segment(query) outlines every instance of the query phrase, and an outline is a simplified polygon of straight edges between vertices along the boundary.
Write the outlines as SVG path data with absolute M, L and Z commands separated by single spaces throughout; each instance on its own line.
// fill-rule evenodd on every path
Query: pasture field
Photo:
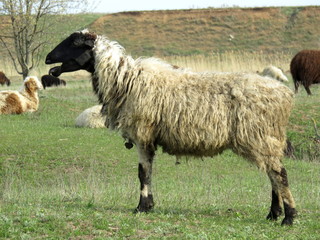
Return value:
M 135 148 L 128 150 L 124 147 L 124 141 L 117 133 L 104 129 L 94 129 L 76 128 L 74 124 L 76 118 L 84 109 L 97 104 L 88 76 L 84 74 L 67 74 L 61 77 L 67 80 L 67 87 L 50 88 L 40 92 L 40 107 L 37 112 L 30 114 L 0 116 L 0 134 L 1 138 L 0 151 L 0 239 L 287 239 L 319 239 L 320 233 L 320 145 L 317 141 L 312 118 L 320 126 L 320 86 L 311 87 L 314 96 L 308 97 L 302 87 L 296 97 L 295 104 L 288 129 L 288 136 L 296 148 L 295 159 L 284 158 L 284 164 L 288 172 L 289 182 L 297 204 L 298 215 L 292 227 L 280 227 L 281 220 L 274 222 L 265 220 L 271 201 L 271 186 L 265 173 L 261 172 L 254 166 L 229 151 L 212 158 L 182 160 L 181 165 L 175 165 L 175 157 L 164 154 L 158 150 L 154 164 L 153 179 L 154 197 L 156 205 L 154 210 L 147 214 L 134 214 L 133 210 L 137 206 L 139 197 L 138 158 Z M 198 57 L 194 56 L 187 59 L 169 59 L 173 64 L 196 69 L 222 70 L 202 66 L 218 66 L 214 59 L 205 59 L 197 69 Z M 21 79 L 16 79 L 10 87 L 0 86 L 3 89 L 20 89 Z M 265 63 L 256 63 L 255 69 L 259 70 Z M 231 68 L 231 63 L 226 60 L 221 68 L 227 65 Z M 286 60 L 281 60 L 280 65 L 286 66 Z M 40 72 L 48 71 L 41 68 Z

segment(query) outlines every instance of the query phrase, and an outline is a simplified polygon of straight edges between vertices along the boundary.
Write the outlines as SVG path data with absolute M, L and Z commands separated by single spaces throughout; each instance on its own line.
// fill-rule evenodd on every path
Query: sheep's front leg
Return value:
M 275 190 L 272 190 L 272 201 L 269 214 L 268 213 L 267 219 L 270 220 L 277 220 L 278 218 L 282 213 L 282 199 L 280 194 L 275 192 Z
M 139 169 L 138 167 L 139 174 L 138 174 L 140 182 L 140 199 L 138 207 L 136 208 L 136 212 L 147 212 L 152 209 L 154 205 L 152 192 L 151 189 L 152 167 L 153 160 L 155 153 L 153 146 L 149 146 L 145 148 L 140 146 L 138 146 L 139 156 Z

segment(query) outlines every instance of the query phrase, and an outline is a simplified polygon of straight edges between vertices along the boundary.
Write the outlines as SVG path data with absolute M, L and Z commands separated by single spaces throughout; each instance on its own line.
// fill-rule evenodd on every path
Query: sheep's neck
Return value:
M 99 79 L 97 75 L 96 75 L 93 73 L 95 72 L 91 73 L 92 83 L 93 91 L 94 91 L 97 96 L 98 94 L 98 86 L 99 82 L 98 84 Z M 99 99 L 100 103 L 101 102 L 100 100 L 100 96 Z
M 95 72 L 95 66 L 94 68 L 95 63 L 93 57 L 83 68 L 83 70 L 85 70 L 92 74 Z
M 36 91 L 31 91 L 30 89 L 26 89 L 22 94 L 23 95 L 28 99 L 33 102 L 38 103 L 38 95 Z

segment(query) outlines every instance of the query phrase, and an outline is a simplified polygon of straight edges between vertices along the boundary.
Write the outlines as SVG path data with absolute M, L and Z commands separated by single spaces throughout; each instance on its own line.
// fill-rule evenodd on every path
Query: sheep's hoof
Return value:
M 297 212 L 295 208 L 290 208 L 285 204 L 284 203 L 285 207 L 285 217 L 282 222 L 281 225 L 285 225 L 289 226 L 293 224 L 293 221 L 296 216 L 297 216 Z
M 282 209 L 281 208 L 274 210 L 270 210 L 270 212 L 267 216 L 266 219 L 269 220 L 276 221 L 278 218 L 282 213 Z
M 295 218 L 291 217 L 285 217 L 282 222 L 281 225 L 284 226 L 291 226 L 293 223 L 293 219 Z
M 148 197 L 144 197 L 140 195 L 140 199 L 138 207 L 136 208 L 134 212 L 136 213 L 141 212 L 148 212 L 153 209 L 154 206 L 153 197 L 152 195 L 148 195 Z

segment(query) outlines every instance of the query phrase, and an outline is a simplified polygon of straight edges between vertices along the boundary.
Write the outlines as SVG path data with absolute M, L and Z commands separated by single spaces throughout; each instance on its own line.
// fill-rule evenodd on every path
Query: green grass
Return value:
M 318 239 L 320 234 L 319 216 L 320 212 L 320 158 L 307 161 L 285 159 L 284 163 L 288 172 L 291 189 L 296 201 L 299 215 L 293 227 L 281 227 L 279 222 L 270 222 L 265 220 L 270 204 L 270 184 L 266 175 L 247 162 L 228 151 L 213 158 L 183 160 L 181 164 L 176 166 L 174 157 L 164 154 L 159 150 L 155 159 L 153 181 L 155 208 L 150 214 L 132 214 L 139 197 L 139 184 L 137 170 L 138 158 L 135 149 L 125 150 L 122 138 L 117 133 L 104 129 L 75 128 L 74 124 L 75 118 L 86 108 L 97 104 L 88 80 L 80 76 L 77 82 L 69 79 L 67 87 L 52 88 L 40 92 L 40 108 L 36 113 L 19 115 L 1 116 L 0 173 L 1 184 L 0 197 L 0 239 L 287 239 Z M 292 138 L 299 139 L 306 132 L 312 136 L 308 118 L 304 121 L 303 114 L 319 119 L 319 112 L 316 104 L 319 94 L 319 88 L 315 87 L 310 90 L 316 95 L 308 98 L 302 89 L 299 93 L 290 123 L 295 126 L 300 125 L 303 131 L 292 130 L 288 132 Z M 19 86 L 10 86 L 13 89 Z
M 292 141 L 295 147 L 295 154 L 297 158 L 310 161 L 320 161 L 320 139 L 317 135 L 316 130 L 320 135 L 320 103 L 319 105 L 320 88 L 319 84 L 311 87 L 312 96 L 308 96 L 304 88 L 299 86 L 299 93 L 295 97 L 295 105 L 291 114 L 289 122 L 288 131 L 288 137 L 290 141 Z

